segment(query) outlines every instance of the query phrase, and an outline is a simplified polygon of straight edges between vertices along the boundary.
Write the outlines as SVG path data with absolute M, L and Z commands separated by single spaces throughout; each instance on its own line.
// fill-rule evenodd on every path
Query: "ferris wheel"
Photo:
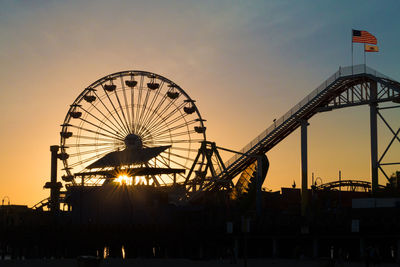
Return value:
M 203 120 L 195 103 L 185 91 L 174 82 L 158 74 L 135 70 L 120 72 L 108 75 L 98 80 L 83 90 L 71 105 L 62 125 L 60 145 L 61 149 L 59 157 L 63 162 L 65 173 L 62 177 L 65 182 L 72 184 L 96 185 L 101 184 L 109 178 L 117 178 L 108 174 L 113 171 L 126 171 L 125 175 L 138 177 L 159 186 L 182 182 L 186 179 L 185 173 L 190 169 L 194 161 L 202 141 L 206 140 L 206 128 Z

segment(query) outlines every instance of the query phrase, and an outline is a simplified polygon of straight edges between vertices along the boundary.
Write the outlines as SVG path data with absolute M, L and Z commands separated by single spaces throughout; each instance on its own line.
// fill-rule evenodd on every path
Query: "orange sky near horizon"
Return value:
M 165 3 L 161 1 L 132 3 L 118 0 L 113 5 L 105 1 L 88 4 L 57 2 L 36 4 L 24 1 L 24 5 L 4 3 L 0 14 L 0 59 L 2 87 L 0 91 L 0 148 L 0 197 L 8 196 L 13 204 L 33 205 L 49 195 L 43 186 L 50 176 L 50 145 L 59 144 L 60 127 L 70 105 L 86 86 L 105 75 L 119 71 L 135 69 L 157 73 L 177 83 L 195 100 L 201 114 L 207 121 L 207 138 L 222 147 L 239 150 L 320 84 L 341 66 L 350 64 L 350 52 L 349 33 L 351 28 L 367 29 L 378 35 L 381 55 L 368 55 L 368 65 L 395 79 L 400 81 L 400 70 L 397 65 L 399 38 L 388 33 L 400 24 L 389 25 L 387 21 L 377 24 L 351 12 L 338 14 L 336 6 L 330 12 L 307 1 L 309 9 L 297 4 L 256 2 L 252 4 L 222 2 L 217 4 L 192 1 Z M 369 118 L 368 105 L 318 114 L 309 121 L 309 182 L 313 172 L 325 182 L 336 180 L 340 169 L 344 178 L 367 180 L 370 175 Z M 274 190 L 291 186 L 294 180 L 300 186 L 300 135 L 298 129 L 267 154 L 271 163 L 264 187 Z M 379 148 L 382 153 L 392 134 L 379 122 Z M 383 111 L 396 130 L 400 126 L 400 110 Z M 379 14 L 389 16 L 394 8 L 368 6 L 359 12 L 367 13 L 375 7 Z M 389 152 L 388 160 L 399 162 L 400 145 L 397 141 Z M 361 49 L 357 45 L 355 62 L 362 63 Z M 223 152 L 224 160 L 229 159 L 231 155 Z M 380 183 L 385 184 L 385 178 L 380 174 Z M 321 15 L 328 18 L 319 24 Z M 396 169 L 389 168 L 389 174 Z

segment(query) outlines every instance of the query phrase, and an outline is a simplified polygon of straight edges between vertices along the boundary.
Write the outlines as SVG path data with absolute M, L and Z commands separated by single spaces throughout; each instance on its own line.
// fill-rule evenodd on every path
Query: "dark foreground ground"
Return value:
M 155 259 L 129 259 L 125 260 L 117 259 L 107 259 L 101 261 L 99 267 L 106 266 L 126 266 L 149 267 L 164 267 L 168 266 L 185 267 L 207 266 L 205 267 L 224 266 L 228 267 L 241 266 L 245 266 L 244 260 L 240 260 L 234 264 L 225 260 L 195 261 L 183 259 L 165 259 L 161 260 Z M 310 260 L 299 260 L 277 259 L 250 259 L 246 262 L 248 267 L 263 267 L 268 266 L 283 267 L 285 266 L 292 267 L 296 266 L 301 267 L 329 267 L 333 266 L 354 267 L 359 267 L 366 266 L 365 262 L 354 262 L 334 263 L 330 262 L 326 259 Z M 4 260 L 0 261 L 0 267 L 11 267 L 17 266 L 46 267 L 50 266 L 65 267 L 76 267 L 74 266 L 83 267 L 91 267 L 95 265 L 78 264 L 78 261 L 73 259 L 37 259 L 31 260 Z M 393 263 L 381 263 L 374 266 L 389 267 L 400 266 L 399 264 Z M 371 267 L 375 265 L 370 264 Z

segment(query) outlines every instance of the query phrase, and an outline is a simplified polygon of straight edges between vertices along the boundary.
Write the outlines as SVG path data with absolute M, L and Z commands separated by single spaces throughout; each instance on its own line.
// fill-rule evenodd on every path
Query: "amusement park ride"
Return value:
M 379 171 L 389 179 L 382 166 L 396 163 L 387 163 L 381 162 L 394 141 L 400 141 L 398 132 L 390 126 L 380 112 L 379 103 L 387 102 L 400 103 L 400 83 L 364 65 L 358 65 L 349 67 L 341 68 L 247 145 L 239 151 L 219 147 L 206 139 L 206 127 L 194 100 L 176 83 L 158 74 L 141 71 L 124 71 L 108 75 L 96 81 L 83 90 L 70 107 L 62 125 L 60 145 L 52 147 L 51 181 L 46 183 L 45 188 L 50 189 L 50 197 L 40 203 L 35 207 L 45 207 L 53 211 L 59 210 L 61 203 L 68 203 L 69 193 L 78 188 L 96 188 L 119 184 L 128 187 L 144 185 L 156 188 L 168 188 L 178 194 L 176 201 L 185 202 L 196 201 L 208 192 L 224 191 L 232 200 L 252 190 L 259 193 L 268 170 L 269 163 L 265 154 L 298 128 L 301 127 L 302 193 L 302 205 L 307 206 L 307 134 L 308 120 L 316 114 L 341 108 L 362 105 L 370 105 L 371 163 L 371 181 L 373 194 L 379 189 L 378 180 Z M 379 116 L 393 134 L 393 138 L 378 160 L 377 129 L 377 120 Z M 57 160 L 62 160 L 63 168 L 62 183 L 57 180 Z M 224 163 L 220 155 L 219 150 L 234 152 L 234 156 Z M 398 105 L 384 108 L 399 108 Z M 60 191 L 65 185 L 66 191 Z

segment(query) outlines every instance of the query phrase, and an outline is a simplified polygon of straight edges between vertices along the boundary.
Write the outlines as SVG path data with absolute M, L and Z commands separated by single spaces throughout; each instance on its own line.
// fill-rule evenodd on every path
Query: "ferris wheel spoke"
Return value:
M 195 130 L 191 130 L 189 131 L 180 132 L 176 133 L 172 133 L 168 135 L 161 135 L 153 136 L 154 141 L 155 140 L 169 138 L 175 137 L 182 136 L 190 134 L 195 133 Z
M 185 122 L 186 123 L 185 117 L 189 114 L 184 113 L 186 114 L 181 114 L 181 116 L 177 117 L 172 120 L 168 122 L 163 120 L 164 124 L 160 123 L 155 125 L 148 129 L 148 132 L 155 133 L 162 129 L 166 127 L 168 127 L 178 121 L 183 119 Z
M 167 153 L 165 152 L 162 153 L 158 155 L 163 158 L 169 162 L 171 162 L 181 167 L 186 170 L 186 166 L 176 161 L 171 159 L 172 158 L 168 158 L 162 155 Z
M 153 182 L 157 185 L 155 186 L 160 186 L 160 184 L 157 178 L 156 179 L 156 175 L 150 175 L 150 176 L 153 180 Z M 149 163 L 145 163 L 145 165 L 147 168 L 151 168 L 150 167 Z M 161 179 L 163 183 L 165 182 Z
M 175 118 L 174 115 L 176 114 L 173 114 L 169 113 L 171 114 L 165 115 L 166 119 L 163 120 L 163 121 L 167 127 L 182 119 L 186 121 L 185 117 L 186 117 L 190 115 L 186 113 L 178 113 L 178 114 Z M 154 131 L 161 127 L 162 127 L 162 123 L 157 123 L 159 124 L 154 124 L 150 129 Z
M 169 168 L 170 168 L 170 164 L 169 166 L 168 162 L 172 162 L 176 164 L 186 170 L 186 166 L 183 166 L 182 164 L 175 162 L 174 161 L 167 158 L 166 158 L 160 154 L 159 156 L 164 160 L 164 162 L 160 161 L 162 163 Z M 186 177 L 182 174 L 180 173 L 176 173 L 180 176 L 184 178 Z
M 173 105 L 176 100 L 175 98 L 174 100 L 170 101 L 167 105 L 162 108 L 161 111 L 156 110 L 151 116 L 148 121 L 149 121 L 149 128 L 150 126 L 155 124 L 155 121 L 159 121 L 160 119 L 165 120 L 166 116 L 163 116 L 164 113 Z
M 136 111 L 135 120 L 135 124 L 137 128 L 136 129 L 138 132 L 140 125 L 138 125 L 139 119 L 139 117 L 141 106 L 142 91 L 144 90 L 143 87 L 144 78 L 143 74 L 140 78 L 140 85 L 138 89 L 139 89 L 138 94 L 138 100 L 136 104 Z
M 136 127 L 134 123 L 135 121 L 135 120 L 134 104 L 135 104 L 134 98 L 135 94 L 134 91 L 134 87 L 132 87 L 130 88 L 131 94 L 131 124 L 133 132 L 134 133 L 136 133 Z
M 111 136 L 103 133 L 97 132 L 93 130 L 88 129 L 80 126 L 73 125 L 69 126 L 75 128 L 82 130 L 92 133 L 100 135 L 114 139 L 116 139 L 122 141 L 124 140 L 121 138 L 115 138 L 115 136 Z
M 96 159 L 100 158 L 110 152 L 107 151 L 102 153 L 101 153 L 97 155 L 95 155 L 89 158 L 87 158 L 83 160 L 78 161 L 69 165 L 70 168 L 74 168 L 78 166 L 91 161 Z M 84 167 L 83 169 L 85 169 Z
M 149 126 L 149 129 L 151 129 L 155 127 L 158 127 L 158 125 L 162 124 L 163 121 L 164 123 L 169 120 L 168 119 L 173 117 L 173 115 L 179 111 L 185 104 L 184 102 L 177 106 L 175 104 L 175 109 L 174 109 L 169 113 L 163 117 L 162 114 L 157 114 L 158 116 L 153 120 Z M 184 113 L 186 114 L 185 116 L 189 114 Z
M 175 140 L 169 141 L 171 140 L 164 140 L 166 141 L 162 140 L 154 141 L 154 144 L 166 144 L 183 143 L 193 143 L 205 141 L 202 139 L 183 139 L 181 140 Z
M 151 91 L 152 90 L 148 89 L 146 95 L 145 100 L 142 106 L 143 106 L 141 114 L 139 118 L 139 122 L 137 123 L 141 126 L 139 127 L 145 127 L 143 126 L 144 122 L 144 116 L 148 113 L 149 113 L 147 105 L 148 103 L 149 97 L 151 93 Z M 160 92 L 163 86 L 164 82 L 162 80 L 161 82 L 158 89 L 157 88 L 157 92 Z
M 168 96 L 164 95 L 163 96 L 157 104 L 157 105 L 154 109 L 151 115 L 149 116 L 148 117 L 144 123 L 144 125 L 148 126 L 149 127 L 152 123 L 153 117 L 155 116 L 159 116 L 159 109 L 161 108 L 165 101 L 166 101 L 167 97 Z M 172 102 L 176 101 L 175 100 L 171 101 Z
M 161 186 L 160 181 L 161 181 L 164 187 L 166 184 L 164 180 L 162 179 L 160 175 L 151 175 L 151 177 L 153 180 L 153 181 L 157 187 L 160 187 Z
M 124 123 L 122 119 L 113 102 L 110 97 L 108 92 L 105 89 L 102 83 L 101 86 L 102 86 L 106 96 L 113 108 L 115 113 L 118 117 L 120 122 L 121 122 L 123 128 L 125 129 L 127 135 L 128 133 L 129 135 L 129 128 L 127 128 L 127 127 Z M 116 92 L 116 89 L 115 90 Z
M 137 124 L 139 128 L 138 127 L 138 132 L 139 134 L 140 130 L 142 127 L 141 123 L 142 121 L 143 114 L 146 108 L 146 102 L 148 101 L 149 93 L 150 95 L 150 90 L 147 90 L 144 102 L 141 106 L 141 109 L 139 115 Z
M 194 159 L 189 158 L 175 153 L 169 152 L 168 152 L 169 154 L 178 158 L 179 158 L 193 162 L 194 162 Z M 162 152 L 165 153 L 167 152 Z
M 174 150 L 185 151 L 194 152 L 198 152 L 198 149 L 185 148 L 173 146 L 168 149 Z
M 145 128 L 145 126 L 147 123 L 147 119 L 149 115 L 151 115 L 152 108 L 156 99 L 157 99 L 164 85 L 164 81 L 162 80 L 160 83 L 159 87 L 153 97 L 149 107 L 147 105 L 148 101 L 147 97 L 144 105 L 142 115 L 139 121 L 139 126 L 140 124 L 141 128 Z M 150 90 L 148 90 L 148 95 L 150 92 Z
M 165 187 L 167 184 L 162 177 L 162 175 L 158 175 L 157 174 L 156 179 L 161 181 Z M 157 163 L 156 165 L 155 163 L 155 167 L 158 167 Z M 168 176 L 167 174 L 166 176 Z M 170 178 L 169 176 L 168 178 Z
M 160 155 L 162 157 L 157 157 L 159 163 L 160 162 L 164 166 L 168 168 L 171 168 L 169 162 L 168 164 L 169 159 L 164 157 Z M 183 177 L 185 176 L 180 173 L 176 173 L 179 175 Z M 185 167 L 184 167 L 185 169 L 187 168 Z
M 151 177 L 156 180 L 157 180 L 158 187 L 159 185 L 160 187 L 160 184 L 159 179 L 163 184 L 164 186 L 168 184 L 162 179 L 162 175 L 159 175 L 155 176 L 155 175 Z
M 101 138 L 89 136 L 78 136 L 74 135 L 70 138 L 81 139 L 91 140 L 100 141 L 109 142 L 111 141 L 112 142 L 116 140 L 114 138 L 112 139 Z M 121 139 L 120 141 L 122 141 Z
M 107 146 L 109 147 L 101 148 L 97 148 L 92 150 L 80 151 L 77 153 L 71 154 L 68 156 L 73 157 L 80 156 L 89 154 L 97 152 L 110 151 L 115 150 L 115 147 L 113 146 Z
M 186 178 L 185 175 L 181 173 L 177 173 L 176 175 L 184 179 Z M 165 163 L 160 161 L 164 165 L 167 167 L 169 167 L 169 165 Z M 173 180 L 173 176 L 172 178 L 169 174 L 168 177 L 170 180 Z
M 126 118 L 125 113 L 120 101 L 119 97 L 117 93 L 117 90 L 114 91 L 114 92 L 119 106 L 125 123 L 125 127 L 126 126 L 129 133 L 131 132 L 130 126 Z
M 121 127 L 116 125 L 110 120 L 110 118 L 103 113 L 99 108 L 92 103 L 91 102 L 92 107 L 96 109 L 104 118 L 112 124 L 115 128 L 113 128 L 100 119 L 96 116 L 91 114 L 89 111 L 85 110 L 87 112 L 97 120 L 102 123 L 103 123 L 115 131 L 116 131 L 116 133 L 120 134 L 124 132 L 123 129 L 119 128 Z M 115 121 L 115 119 L 112 114 L 108 111 L 114 119 Z M 120 131 L 117 131 L 118 130 Z
M 103 127 L 96 125 L 95 124 L 91 122 L 86 120 L 87 119 L 79 118 L 81 121 L 86 122 L 86 123 L 98 128 L 99 129 L 100 129 L 106 132 L 111 134 L 117 138 L 123 138 L 123 137 L 115 133 L 105 129 Z
M 84 144 L 69 144 L 68 147 L 85 147 L 98 146 L 102 146 L 117 145 L 114 143 L 88 143 Z M 120 144 L 123 145 L 123 143 Z
M 103 124 L 112 130 L 115 131 L 115 135 L 116 134 L 122 138 L 124 137 L 117 131 L 114 129 L 120 129 L 111 122 L 100 110 L 98 110 L 103 117 L 104 117 L 116 128 L 113 128 L 109 125 L 103 121 L 86 109 L 82 107 L 80 108 L 92 117 L 102 124 Z M 92 104 L 92 106 L 96 109 L 98 108 Z
M 164 85 L 164 81 L 163 80 L 161 85 L 155 94 L 155 96 L 153 97 L 149 107 L 148 107 L 147 111 L 143 120 L 143 125 L 146 125 L 148 116 L 150 115 L 153 109 L 153 107 L 160 94 L 162 86 Z
M 191 125 L 197 122 L 195 121 L 197 120 L 193 120 L 191 121 L 190 121 L 183 123 L 179 125 L 177 125 L 171 128 L 169 128 L 166 130 L 161 130 L 161 129 L 158 131 L 154 131 L 154 136 L 160 135 L 165 133 L 168 132 L 172 132 L 181 128 L 190 126 Z
M 130 127 L 131 131 L 131 133 L 133 132 L 133 128 L 131 122 L 133 121 L 131 121 L 129 108 L 128 101 L 127 99 L 125 86 L 124 81 L 122 77 L 122 74 L 120 77 L 121 87 L 122 85 L 124 99 L 126 111 Z
M 158 167 L 160 165 L 158 164 L 157 163 L 157 162 L 161 163 L 168 168 L 169 168 L 171 167 L 167 164 L 168 163 L 164 161 L 166 160 L 160 157 L 157 157 L 151 160 L 153 163 L 154 167 Z
M 161 175 L 159 175 L 158 177 L 159 181 L 160 179 L 161 181 L 164 185 L 165 186 L 168 184 L 163 180 Z
M 170 137 L 171 131 L 168 127 L 164 132 L 164 133 L 155 135 L 155 133 L 147 133 L 146 135 L 142 135 L 142 139 L 145 140 L 148 138 L 148 139 L 152 140 L 156 140 L 155 137 L 159 136 L 165 133 L 167 133 L 169 134 L 166 138 Z
M 115 118 L 113 114 L 105 104 L 102 100 L 97 94 L 94 90 L 94 94 L 95 94 L 97 98 L 106 110 L 108 113 L 114 120 L 118 125 L 120 127 L 116 127 L 122 131 L 120 132 L 125 132 L 125 134 L 129 134 L 126 132 L 125 131 L 124 127 L 120 125 L 119 121 Z M 101 114 L 107 118 L 108 118 L 107 116 L 103 115 L 103 113 Z M 103 89 L 105 92 L 104 88 Z

